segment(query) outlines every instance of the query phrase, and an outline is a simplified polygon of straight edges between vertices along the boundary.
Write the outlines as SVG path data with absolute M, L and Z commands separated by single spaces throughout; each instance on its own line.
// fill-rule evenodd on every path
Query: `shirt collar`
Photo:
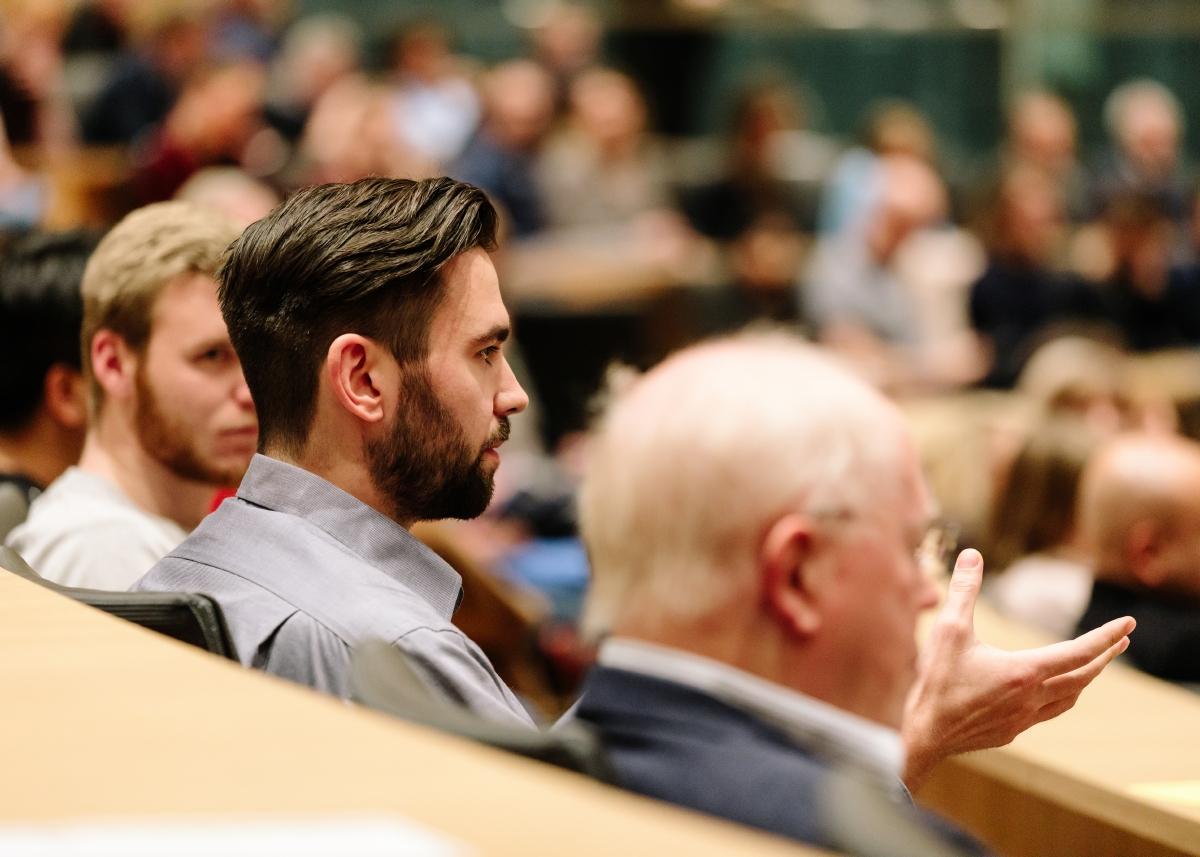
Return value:
M 348 549 L 367 563 L 413 590 L 449 621 L 462 598 L 461 577 L 450 565 L 403 527 L 319 476 L 302 468 L 256 453 L 237 491 L 238 498 L 254 505 L 302 518 Z
M 758 717 L 779 729 L 798 745 L 818 753 L 833 763 L 850 765 L 874 775 L 891 790 L 899 786 L 905 760 L 903 743 L 898 732 L 814 698 L 758 677 L 729 665 L 688 652 L 628 638 L 608 638 L 600 647 L 597 660 L 602 665 L 686 685 Z

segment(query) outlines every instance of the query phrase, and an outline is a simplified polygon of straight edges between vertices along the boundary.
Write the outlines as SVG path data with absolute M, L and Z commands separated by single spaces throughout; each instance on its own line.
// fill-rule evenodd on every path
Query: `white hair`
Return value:
M 1152 104 L 1168 113 L 1173 119 L 1177 128 L 1182 132 L 1184 125 L 1184 112 L 1178 99 L 1167 87 L 1155 80 L 1148 78 L 1141 78 L 1125 82 L 1114 89 L 1109 95 L 1104 104 L 1103 111 L 1104 120 L 1107 131 L 1114 140 L 1123 141 L 1127 135 L 1133 107 Z
M 899 484 L 901 439 L 898 412 L 875 391 L 814 347 L 782 333 L 745 334 L 686 349 L 616 394 L 595 433 L 580 494 L 581 528 L 594 567 L 584 624 L 589 633 L 604 631 L 626 616 L 696 619 L 714 612 L 752 583 L 748 576 L 765 528 L 787 512 L 803 512 L 815 518 L 860 514 Z

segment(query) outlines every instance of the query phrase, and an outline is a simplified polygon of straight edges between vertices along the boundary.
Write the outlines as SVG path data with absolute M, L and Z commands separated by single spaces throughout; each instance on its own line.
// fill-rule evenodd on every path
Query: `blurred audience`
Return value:
M 1062 639 L 1071 636 L 1085 608 L 1091 588 L 1091 571 L 1079 541 L 1075 518 L 1079 483 L 1086 464 L 1102 437 L 1084 422 L 1074 417 L 1049 417 L 1036 422 L 1008 472 L 992 510 L 988 550 L 994 572 L 985 581 L 984 593 L 1002 612 Z
M 279 31 L 285 23 L 290 0 L 224 0 L 217 5 L 210 26 L 210 56 L 219 61 L 253 60 L 259 62 L 268 62 L 275 54 L 279 39 Z
M 0 110 L 12 142 L 17 145 L 34 147 L 48 157 L 62 156 L 69 153 L 76 131 L 61 46 L 62 34 L 67 23 L 65 6 L 61 2 L 16 4 L 0 18 Z
M 1004 173 L 1031 169 L 1040 173 L 1056 192 L 1068 220 L 1073 223 L 1083 220 L 1089 215 L 1088 184 L 1087 174 L 1077 158 L 1077 123 L 1069 104 L 1061 97 L 1049 91 L 1036 89 L 1023 92 L 1015 98 L 1008 112 L 1007 135 L 1001 154 L 1001 168 Z
M 419 177 L 437 174 L 437 165 L 401 142 L 395 133 L 390 110 L 390 97 L 385 88 L 360 75 L 349 75 L 336 82 L 319 97 L 309 115 L 296 157 L 289 169 L 289 184 L 297 186 L 329 182 L 347 182 L 374 175 Z
M 315 104 L 335 83 L 360 70 L 363 35 L 361 29 L 353 20 L 343 15 L 326 14 L 307 17 L 298 21 L 287 30 L 277 57 L 270 68 L 265 111 L 266 120 L 288 141 L 294 143 L 300 139 Z
M 30 504 L 46 486 L 77 461 L 83 445 L 86 422 L 86 406 L 81 372 L 79 343 L 83 309 L 80 286 L 86 262 L 97 240 L 87 233 L 33 233 L 13 240 L 3 251 L 0 269 L 0 358 L 6 368 L 0 375 L 0 542 L 26 516 Z
M 820 341 L 846 355 L 869 377 L 890 388 L 959 385 L 976 379 L 984 369 L 983 354 L 966 327 L 961 297 L 981 262 L 973 245 L 956 233 L 928 234 L 947 216 L 947 193 L 939 177 L 926 162 L 910 155 L 889 155 L 879 160 L 877 196 L 860 218 L 859 226 L 820 236 L 800 281 L 800 299 L 803 318 L 813 327 Z
M 1181 149 L 1184 130 L 1184 114 L 1178 100 L 1165 86 L 1151 79 L 1136 79 L 1118 86 L 1109 96 L 1104 105 L 1104 121 L 1110 140 L 1110 150 L 1097 167 L 1093 192 L 1095 211 L 1101 212 L 1108 208 L 1115 197 L 1133 194 L 1148 198 L 1173 223 L 1183 225 L 1190 215 L 1191 186 L 1182 159 Z
M 796 165 L 784 163 L 784 135 L 804 128 L 803 107 L 797 93 L 787 85 L 771 82 L 749 88 L 741 94 L 734 105 L 732 122 L 727 141 L 726 163 L 722 174 L 696 188 L 688 196 L 685 209 L 692 223 L 699 232 L 716 240 L 731 241 L 743 235 L 757 224 L 767 220 L 777 221 L 795 231 L 812 231 L 813 225 L 812 200 L 801 196 L 801 189 L 785 177 Z
M 599 64 L 603 37 L 603 26 L 592 6 L 577 2 L 556 2 L 547 5 L 544 18 L 531 32 L 531 58 L 547 72 L 553 84 L 555 115 L 564 116 L 569 106 L 569 93 L 572 82 L 580 73 Z
M 264 182 L 255 179 L 234 167 L 207 167 L 192 175 L 176 192 L 173 198 L 199 205 L 217 212 L 224 216 L 240 229 L 263 217 L 281 201 L 275 190 Z
M 1061 262 L 1066 236 L 1066 218 L 1061 191 L 1044 170 L 1019 165 L 1005 170 L 997 185 L 984 200 L 976 224 L 987 253 L 987 267 L 971 287 L 969 308 L 972 327 L 984 338 L 990 357 L 990 368 L 982 383 L 990 387 L 1011 388 L 1031 352 L 1052 326 L 1072 320 L 1094 319 L 1101 315 L 1100 295 L 1081 278 L 1064 271 Z
M 518 238 L 529 237 L 546 227 L 545 206 L 537 176 L 537 159 L 550 128 L 554 109 L 553 79 L 537 64 L 527 60 L 513 60 L 498 65 L 484 74 L 480 80 L 483 108 L 482 122 L 462 153 L 449 167 L 448 174 L 484 189 L 510 220 L 513 235 Z
M 217 304 L 215 274 L 222 253 L 239 232 L 230 222 L 206 209 L 175 201 L 135 210 L 105 236 L 89 260 L 83 278 L 82 362 L 91 419 L 78 466 L 67 469 L 32 503 L 27 520 L 9 535 L 8 542 L 42 576 L 67 585 L 123 590 L 184 538 L 209 510 L 215 490 L 238 483 L 257 444 L 255 411 Z
M 1084 631 L 1118 616 L 1132 615 L 1138 622 L 1138 634 L 1127 655 L 1135 666 L 1168 681 L 1200 682 L 1200 443 L 1177 438 L 1137 435 L 1118 438 L 1102 450 L 1084 474 L 1081 502 L 1081 536 L 1096 578 L 1086 610 L 1078 625 Z
M 881 159 L 891 155 L 906 156 L 933 164 L 936 146 L 935 134 L 926 117 L 912 105 L 904 101 L 888 100 L 874 104 L 865 116 L 859 142 L 842 155 L 831 169 L 820 203 L 818 229 L 822 236 L 860 228 L 863 219 L 870 216 L 882 191 L 884 181 Z
M 202 64 L 206 55 L 206 33 L 200 20 L 175 15 L 156 25 L 148 40 L 134 51 L 124 56 L 113 69 L 111 76 L 84 110 L 81 120 L 81 132 L 84 142 L 96 144 L 129 144 L 166 117 L 187 80 Z
M 576 77 L 570 88 L 570 107 L 565 126 L 547 142 L 540 164 L 540 183 L 548 226 L 555 227 L 595 227 L 623 225 L 636 218 L 671 208 L 666 158 L 657 141 L 649 133 L 646 105 L 635 82 L 623 73 L 607 68 L 594 68 Z
M 1081 335 L 1068 335 L 1054 338 L 1039 347 L 1028 360 L 1018 380 L 1016 389 L 1036 406 L 1039 416 L 1069 416 L 1077 418 L 1102 435 L 1109 435 L 1123 428 L 1139 427 L 1141 419 L 1127 393 L 1125 353 L 1109 342 Z
M 242 165 L 252 170 L 250 142 L 261 128 L 265 79 L 262 67 L 254 63 L 244 62 L 199 72 L 189 80 L 160 126 L 150 133 L 135 155 L 134 186 L 138 199 L 145 204 L 170 199 L 182 184 L 199 169 L 215 165 Z
M 418 20 L 398 30 L 391 48 L 391 112 L 395 131 L 402 145 L 412 149 L 418 155 L 436 163 L 447 163 L 461 152 L 478 122 L 480 111 L 479 98 L 465 70 L 465 62 L 450 51 L 450 33 L 434 20 Z
M 2 117 L 0 117 L 0 229 L 18 232 L 36 227 L 43 222 L 49 203 L 50 188 L 46 176 L 26 169 L 16 161 L 7 137 L 7 130 Z
M 1091 260 L 1095 266 L 1088 272 L 1096 281 L 1104 319 L 1116 331 L 1131 350 L 1141 352 L 1174 347 L 1200 345 L 1200 267 L 1172 265 L 1178 232 L 1169 215 L 1151 194 L 1130 192 L 1111 197 L 1095 229 L 1100 239 Z

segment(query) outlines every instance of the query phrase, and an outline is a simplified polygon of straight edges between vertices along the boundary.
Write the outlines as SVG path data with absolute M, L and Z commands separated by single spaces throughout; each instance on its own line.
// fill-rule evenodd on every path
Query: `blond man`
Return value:
M 216 489 L 237 484 L 255 450 L 258 430 L 254 407 L 217 304 L 214 275 L 225 247 L 237 236 L 237 229 L 217 214 L 188 203 L 172 202 L 147 206 L 128 215 L 102 241 L 88 263 L 83 280 L 82 364 L 88 388 L 91 420 L 78 466 L 65 471 L 32 505 L 28 519 L 7 540 L 41 575 L 66 585 L 125 590 L 156 561 L 178 544 L 209 510 Z

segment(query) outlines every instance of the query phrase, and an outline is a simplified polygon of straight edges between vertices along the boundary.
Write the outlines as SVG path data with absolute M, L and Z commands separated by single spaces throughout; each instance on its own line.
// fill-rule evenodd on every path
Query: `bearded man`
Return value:
M 254 451 L 258 432 L 254 406 L 217 304 L 215 274 L 222 254 L 238 230 L 218 214 L 183 202 L 150 205 L 131 213 L 106 235 L 89 259 L 83 275 L 82 370 L 88 389 L 89 425 L 78 465 L 65 470 L 31 505 L 27 520 L 10 534 L 7 541 L 44 577 L 68 585 L 124 590 L 185 537 L 207 512 L 217 489 L 237 485 Z
M 376 178 L 303 190 L 252 226 L 232 245 L 219 273 L 221 310 L 259 412 L 260 446 L 237 492 L 134 587 L 143 590 L 187 590 L 207 593 L 220 603 L 242 662 L 339 696 L 349 696 L 350 653 L 363 639 L 382 638 L 402 649 L 435 689 L 488 717 L 531 725 L 529 717 L 480 650 L 449 622 L 462 591 L 459 575 L 407 531 L 416 520 L 477 517 L 487 506 L 509 418 L 529 403 L 501 351 L 510 327 L 488 251 L 495 247 L 496 212 L 480 190 L 445 178 L 417 181 Z

